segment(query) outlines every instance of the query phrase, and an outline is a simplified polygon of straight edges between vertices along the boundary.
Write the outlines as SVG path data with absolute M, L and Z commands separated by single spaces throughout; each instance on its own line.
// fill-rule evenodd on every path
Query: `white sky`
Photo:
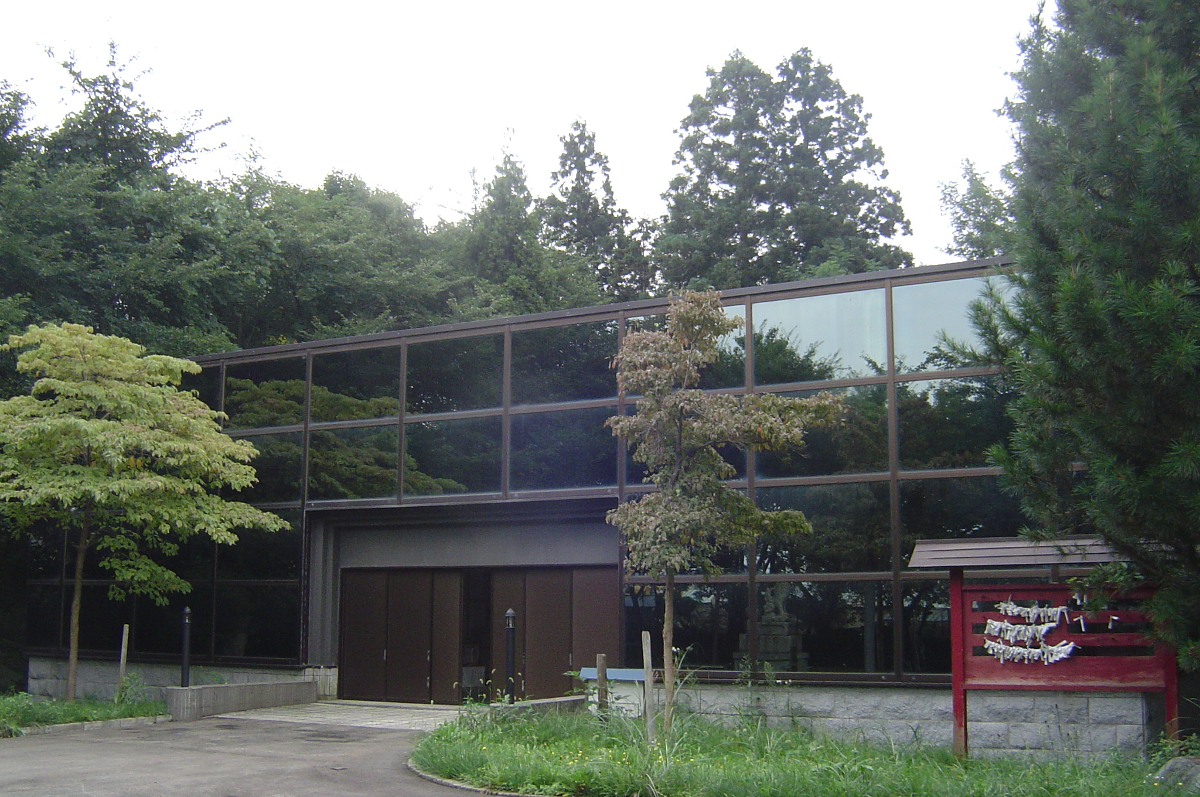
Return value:
M 1009 126 L 994 112 L 1014 90 L 1008 75 L 1018 64 L 1017 36 L 1025 32 L 1039 0 L 841 0 L 744 0 L 675 2 L 611 0 L 594 4 L 538 1 L 413 3 L 327 2 L 167 2 L 62 0 L 7 8 L 0 34 L 0 76 L 33 97 L 37 124 L 52 126 L 70 106 L 59 61 L 73 51 L 86 72 L 102 68 L 110 39 L 147 74 L 138 84 L 147 102 L 173 119 L 201 109 L 206 120 L 231 119 L 206 142 L 229 145 L 196 165 L 198 177 L 240 171 L 240 158 L 255 149 L 265 170 L 293 183 L 313 188 L 333 169 L 360 175 L 368 184 L 398 193 L 429 223 L 470 207 L 472 169 L 486 183 L 506 146 L 524 165 L 534 194 L 546 195 L 561 147 L 559 139 L 577 118 L 586 121 L 610 161 L 617 202 L 636 216 L 657 216 L 664 208 L 660 195 L 675 172 L 676 129 L 693 95 L 706 89 L 705 68 L 719 67 L 735 48 L 767 71 L 804 46 L 829 66 L 847 91 L 862 95 L 872 138 L 885 151 L 890 186 L 900 192 L 915 235 L 897 240 L 922 264 L 945 262 L 950 231 L 940 212 L 938 184 L 959 179 L 963 157 L 991 175 L 1013 157 Z

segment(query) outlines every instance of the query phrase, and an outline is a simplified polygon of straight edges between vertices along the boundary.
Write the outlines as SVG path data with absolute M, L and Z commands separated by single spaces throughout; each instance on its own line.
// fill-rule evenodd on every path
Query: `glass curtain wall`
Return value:
M 802 396 L 829 389 L 846 399 L 842 425 L 810 432 L 804 451 L 762 454 L 727 452 L 739 467 L 733 483 L 765 508 L 801 508 L 813 524 L 813 533 L 792 539 L 765 539 L 748 549 L 727 552 L 721 577 L 680 576 L 677 638 L 686 649 L 685 665 L 728 675 L 754 662 L 800 679 L 899 680 L 949 672 L 945 581 L 903 571 L 915 538 L 1011 535 L 1022 523 L 1016 504 L 1000 492 L 984 451 L 1008 434 L 1006 383 L 992 369 L 969 366 L 954 344 L 974 340 L 966 311 L 985 281 L 989 266 L 977 263 L 860 275 L 725 292 L 728 311 L 746 322 L 724 342 L 721 357 L 704 379 L 705 388 Z M 304 513 L 308 508 L 363 508 L 558 497 L 611 497 L 615 503 L 645 490 L 639 469 L 603 424 L 610 415 L 632 411 L 632 403 L 618 396 L 611 361 L 626 330 L 661 325 L 666 301 L 649 301 L 200 357 L 203 372 L 185 385 L 227 414 L 226 431 L 256 446 L 259 482 L 238 497 L 290 519 L 292 531 L 271 535 L 248 531 L 233 548 L 196 541 L 175 562 L 194 589 L 165 607 L 103 601 L 104 572 L 92 573 L 88 651 L 115 651 L 123 621 L 133 624 L 133 652 L 149 658 L 178 651 L 180 608 L 193 609 L 194 654 L 200 662 L 303 662 L 301 620 L 305 580 Z M 70 548 L 50 534 L 39 546 L 31 581 L 31 644 L 43 649 L 64 648 Z M 624 584 L 625 665 L 641 665 L 639 631 L 658 628 L 662 607 L 654 578 L 627 577 Z

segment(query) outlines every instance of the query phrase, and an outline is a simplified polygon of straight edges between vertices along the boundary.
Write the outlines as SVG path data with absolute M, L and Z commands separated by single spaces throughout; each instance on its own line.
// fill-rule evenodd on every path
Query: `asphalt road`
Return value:
M 0 795 L 11 797 L 336 797 L 455 797 L 466 792 L 425 781 L 406 769 L 406 762 L 421 731 L 222 717 L 213 717 L 189 723 L 166 723 L 128 728 L 108 728 L 0 739 Z

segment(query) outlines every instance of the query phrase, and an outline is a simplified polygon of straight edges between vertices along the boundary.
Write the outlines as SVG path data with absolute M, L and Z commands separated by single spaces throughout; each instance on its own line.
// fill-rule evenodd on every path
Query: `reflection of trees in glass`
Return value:
M 258 383 L 245 379 L 228 379 L 226 412 L 230 417 L 230 426 L 234 428 L 264 428 L 300 424 L 304 418 L 305 380 L 274 380 Z M 314 420 L 351 420 L 398 416 L 399 403 L 396 397 L 378 397 L 363 399 L 335 392 L 323 386 L 313 385 L 311 392 L 312 416 Z
M 608 321 L 573 325 L 512 333 L 512 399 L 515 404 L 540 403 L 613 397 L 617 394 L 616 376 L 610 364 L 617 351 L 617 322 Z
M 299 577 L 302 548 L 301 523 L 300 510 L 279 510 L 275 513 L 291 523 L 292 528 L 272 534 L 251 530 L 240 532 L 237 545 L 217 549 L 217 579 L 294 579 Z
M 255 502 L 280 502 L 299 501 L 301 497 L 301 477 L 302 437 L 299 432 L 286 434 L 260 435 L 244 438 L 251 442 L 259 453 L 255 460 L 258 482 L 238 495 L 239 500 Z
M 841 425 L 829 428 L 813 428 L 806 433 L 804 449 L 798 451 L 776 452 L 759 452 L 757 460 L 758 478 L 774 478 L 876 472 L 887 468 L 887 434 L 886 385 L 868 385 L 832 391 L 843 398 L 844 412 Z
M 310 435 L 309 498 L 317 500 L 388 497 L 396 495 L 398 432 L 393 425 L 350 430 L 313 430 Z M 231 379 L 227 406 L 233 406 L 241 423 L 256 427 L 278 425 L 296 416 L 303 417 L 304 384 L 302 380 L 270 381 L 256 384 L 249 380 Z M 299 500 L 299 465 L 302 452 L 298 435 L 273 435 L 251 438 L 261 453 L 258 462 L 260 484 L 254 489 L 255 500 L 267 501 Z M 368 419 L 398 415 L 399 399 L 389 397 L 357 398 L 314 385 L 311 392 L 314 417 L 349 419 Z M 465 491 L 464 485 L 451 478 L 433 478 L 422 472 L 416 460 L 410 456 L 406 458 L 406 480 L 413 495 Z
M 312 400 L 311 418 L 314 422 L 335 421 L 397 416 L 400 370 L 400 347 L 389 348 L 320 354 L 312 358 Z
M 214 636 L 217 656 L 227 657 L 298 658 L 300 601 L 298 588 L 294 586 L 266 585 L 219 585 L 217 591 Z
M 311 432 L 309 454 L 309 498 L 314 500 L 384 497 L 395 497 L 397 486 L 398 431 L 395 426 L 342 430 L 315 430 Z
M 759 573 L 844 572 L 886 570 L 891 568 L 888 488 L 884 482 L 793 487 L 763 488 L 758 489 L 758 503 L 767 510 L 794 509 L 801 510 L 812 525 L 812 532 L 781 540 L 762 538 L 757 547 Z
M 1005 410 L 1011 394 L 997 377 L 979 377 L 925 382 L 901 383 L 897 385 L 901 466 L 905 468 L 953 468 L 985 465 L 987 448 L 1006 439 L 1013 425 Z
M 736 654 L 742 646 L 742 638 L 746 632 L 747 604 L 747 590 L 745 584 L 690 584 L 679 587 L 675 599 L 675 644 L 682 651 L 684 668 L 711 667 L 734 670 L 739 664 Z
M 910 582 L 906 585 L 903 610 L 905 657 L 904 670 L 911 672 L 933 672 L 944 673 L 950 671 L 949 583 L 941 580 Z
M 803 341 L 795 340 L 779 327 L 756 330 L 753 337 L 755 364 L 755 383 L 760 384 L 778 384 L 792 382 L 827 380 L 836 378 L 842 369 L 839 353 L 821 354 L 823 342 L 817 340 L 806 345 Z
M 891 667 L 890 589 L 878 582 L 800 582 L 788 585 L 792 588 L 786 603 L 788 613 L 794 620 L 803 638 L 809 669 L 819 671 L 878 671 Z
M 500 490 L 500 448 L 501 428 L 500 417 L 490 417 L 459 421 L 410 423 L 405 426 L 405 459 L 404 492 L 408 495 L 440 494 L 446 492 L 494 492 Z M 421 470 L 416 472 L 412 470 L 418 462 Z
M 258 383 L 251 379 L 229 378 L 227 382 L 225 405 L 225 412 L 229 417 L 227 428 L 245 429 L 250 428 L 265 428 L 301 424 L 304 419 L 305 381 L 301 379 L 281 380 L 270 380 Z
M 544 489 L 611 485 L 616 484 L 617 445 L 604 425 L 605 420 L 612 412 L 609 407 L 589 410 L 513 416 L 511 476 L 513 489 Z
M 408 347 L 406 396 L 407 412 L 417 414 L 500 407 L 502 400 L 503 340 L 498 334 L 467 338 L 415 343 Z
M 916 540 L 976 537 L 1014 536 L 1026 521 L 1020 511 L 1018 502 L 1000 491 L 995 477 L 932 479 L 902 482 L 900 486 L 900 507 L 902 534 L 901 550 L 907 559 Z

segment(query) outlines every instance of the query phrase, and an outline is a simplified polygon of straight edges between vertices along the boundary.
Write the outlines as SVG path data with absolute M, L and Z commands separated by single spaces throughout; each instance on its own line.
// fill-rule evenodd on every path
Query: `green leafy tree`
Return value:
M 1020 89 L 1007 109 L 1018 130 L 1016 205 L 1020 293 L 1007 305 L 994 301 L 980 313 L 983 331 L 1007 348 L 1007 364 L 1019 393 L 1010 408 L 1016 427 L 1006 446 L 993 451 L 1009 486 L 1042 533 L 1053 535 L 1095 531 L 1159 589 L 1149 607 L 1160 635 L 1176 645 L 1183 666 L 1200 667 L 1200 401 L 1200 180 L 1200 5 L 1150 0 L 1060 0 L 1054 26 L 1038 18 L 1022 44 L 1024 63 L 1016 75 Z
M 137 593 L 165 604 L 167 593 L 188 591 L 191 586 L 159 560 L 174 555 L 189 537 L 201 533 L 219 543 L 234 544 L 239 528 L 286 529 L 281 518 L 220 496 L 222 491 L 243 489 L 255 481 L 252 446 L 222 434 L 218 416 L 193 394 L 176 389 L 184 373 L 200 372 L 193 362 L 146 353 L 143 347 L 121 338 L 97 335 L 84 326 L 66 324 L 59 326 L 31 326 L 22 334 L 12 335 L 2 349 L 19 351 L 17 369 L 37 377 L 31 393 L 0 402 L 0 509 L 18 533 L 40 523 L 68 530 L 74 540 L 73 594 L 70 615 L 67 699 L 74 700 L 78 657 L 80 611 L 85 561 L 92 550 L 98 553 L 100 566 L 112 573 L 111 599 Z
M 639 226 L 615 202 L 607 157 L 596 149 L 596 138 L 583 121 L 575 121 L 569 134 L 559 138 L 563 146 L 558 169 L 551 175 L 556 193 L 538 201 L 545 241 L 551 246 L 582 257 L 597 276 L 606 295 L 617 300 L 644 298 L 652 293 L 656 281 Z
M 719 453 L 724 447 L 775 449 L 802 445 L 806 427 L 835 423 L 841 402 L 827 393 L 803 400 L 771 394 L 731 395 L 698 390 L 701 370 L 717 358 L 721 338 L 736 329 L 742 322 L 723 313 L 718 293 L 688 293 L 671 302 L 666 330 L 633 332 L 625 336 L 615 361 L 621 394 L 638 396 L 636 414 L 608 419 L 612 432 L 636 447 L 632 458 L 645 465 L 655 491 L 610 511 L 607 519 L 621 531 L 628 552 L 627 569 L 665 578 L 663 636 L 665 697 L 664 728 L 670 730 L 675 689 L 674 630 L 674 580 L 677 573 L 698 569 L 709 572 L 715 570 L 714 556 L 723 548 L 747 543 L 760 536 L 784 537 L 810 529 L 802 513 L 793 511 L 763 512 L 743 493 L 727 486 L 734 469 Z
M 667 283 L 681 286 L 695 280 L 726 288 L 911 264 L 911 256 L 885 240 L 910 230 L 897 193 L 881 185 L 886 176 L 882 152 L 867 136 L 867 120 L 860 96 L 847 94 L 830 70 L 807 50 L 800 50 L 779 65 L 774 78 L 736 51 L 718 71 L 709 71 L 710 85 L 704 94 L 695 96 L 679 130 L 683 138 L 675 160 L 682 169 L 665 194 L 669 210 L 656 250 Z
M 984 259 L 1012 253 L 1014 245 L 1014 223 L 1009 192 L 991 185 L 970 160 L 963 160 L 962 183 L 944 183 L 940 185 L 942 213 L 949 217 L 953 229 L 952 244 L 944 250 L 947 254 L 965 259 Z M 1015 178 L 1010 169 L 1006 168 L 1000 176 L 1010 186 Z

